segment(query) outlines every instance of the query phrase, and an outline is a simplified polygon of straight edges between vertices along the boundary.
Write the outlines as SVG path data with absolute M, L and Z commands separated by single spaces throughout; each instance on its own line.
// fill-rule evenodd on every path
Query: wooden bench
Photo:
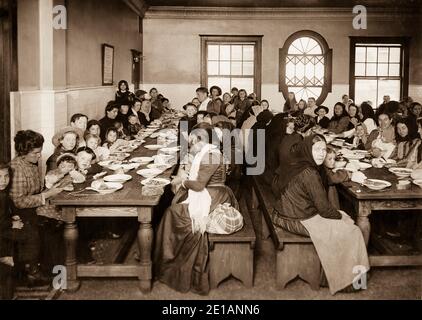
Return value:
M 241 281 L 247 287 L 253 287 L 254 256 L 254 252 L 256 237 L 246 205 L 242 205 L 245 201 L 240 201 L 240 210 L 244 219 L 244 227 L 239 231 L 233 234 L 227 235 L 208 234 L 210 253 L 209 251 L 210 285 L 211 289 L 217 288 L 219 283 L 231 275 Z
M 273 206 L 275 199 L 271 189 L 265 184 L 260 181 L 259 177 L 251 177 L 252 183 L 252 198 L 252 208 L 258 208 L 263 217 L 262 223 L 267 225 L 263 226 L 263 230 L 267 226 L 269 234 L 273 240 L 276 251 L 276 281 L 278 289 L 283 289 L 288 282 L 298 277 L 307 282 L 313 290 L 318 290 L 320 285 L 321 269 L 320 261 L 313 244 L 310 238 L 294 234 L 274 225 L 271 219 L 271 215 L 273 211 Z

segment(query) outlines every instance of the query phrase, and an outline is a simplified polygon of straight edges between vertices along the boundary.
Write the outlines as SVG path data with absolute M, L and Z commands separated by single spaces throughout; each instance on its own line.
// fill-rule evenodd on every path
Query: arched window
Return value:
M 309 97 L 314 97 L 318 105 L 322 104 L 331 90 L 332 51 L 323 37 L 314 31 L 304 30 L 292 34 L 286 41 L 283 48 L 280 49 L 280 62 L 279 89 L 283 94 L 284 98 L 287 100 L 289 92 L 294 92 L 297 100 L 304 99 L 306 102 Z

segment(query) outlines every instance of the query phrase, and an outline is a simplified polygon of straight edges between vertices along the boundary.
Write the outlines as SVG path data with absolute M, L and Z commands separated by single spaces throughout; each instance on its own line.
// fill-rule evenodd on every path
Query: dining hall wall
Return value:
M 19 91 L 12 93 L 12 137 L 19 129 L 31 129 L 42 133 L 46 139 L 44 159 L 52 152 L 51 138 L 56 130 L 68 124 L 72 114 L 81 112 L 92 118 L 98 119 L 104 116 L 104 109 L 107 102 L 113 100 L 118 80 L 127 79 L 130 84 L 132 73 L 132 59 L 131 48 L 140 51 L 142 47 L 138 17 L 122 0 L 65 0 L 32 0 L 18 2 L 18 51 Z M 101 47 L 104 42 L 114 47 L 114 86 L 102 86 L 102 58 Z M 53 18 L 52 7 L 64 4 L 67 10 L 67 29 L 54 29 L 52 22 Z
M 243 12 L 230 10 L 214 12 L 210 10 L 206 12 L 199 10 L 173 10 L 166 8 L 147 11 L 144 21 L 144 83 L 145 89 L 155 86 L 172 100 L 173 104 L 178 108 L 194 96 L 195 90 L 200 84 L 200 35 L 262 35 L 262 97 L 268 99 L 273 109 L 280 111 L 285 99 L 279 91 L 279 50 L 290 35 L 301 30 L 314 30 L 323 36 L 333 50 L 332 79 L 332 90 L 323 104 L 332 108 L 342 95 L 349 92 L 349 57 L 350 43 L 349 36 L 411 36 L 410 65 L 410 81 L 409 94 L 422 102 L 422 40 L 418 24 L 422 27 L 421 15 L 417 21 L 413 15 L 406 19 L 396 14 L 379 12 L 373 15 L 368 11 L 368 30 L 354 30 L 352 24 L 353 13 L 333 10 L 319 11 L 301 11 L 295 14 L 289 11 L 280 10 Z

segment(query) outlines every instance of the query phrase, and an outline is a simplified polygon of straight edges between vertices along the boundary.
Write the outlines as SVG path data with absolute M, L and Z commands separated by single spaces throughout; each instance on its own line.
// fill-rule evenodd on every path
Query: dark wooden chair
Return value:
M 276 282 L 279 289 L 285 288 L 286 284 L 297 277 L 299 277 L 310 285 L 313 290 L 318 290 L 320 285 L 321 273 L 321 266 L 320 261 L 313 244 L 310 238 L 294 234 L 274 225 L 271 219 L 271 214 L 273 211 L 273 204 L 275 199 L 271 189 L 265 184 L 260 181 L 259 177 L 252 177 L 252 190 L 251 201 L 254 202 L 251 206 L 260 210 L 263 217 L 262 223 L 263 234 L 269 234 L 273 240 L 276 251 Z
M 246 205 L 242 206 L 243 201 L 241 201 L 241 206 L 240 210 L 244 219 L 244 227 L 239 231 L 233 234 L 227 235 L 223 235 L 209 234 L 209 246 L 210 250 L 209 255 L 210 281 L 210 285 L 211 289 L 217 288 L 219 283 L 231 275 L 241 281 L 247 287 L 253 287 L 254 265 L 254 252 L 256 237 Z

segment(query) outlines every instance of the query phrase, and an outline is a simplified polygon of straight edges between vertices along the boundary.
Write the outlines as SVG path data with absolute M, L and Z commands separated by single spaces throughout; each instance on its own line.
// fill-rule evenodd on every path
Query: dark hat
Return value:
M 140 97 L 146 94 L 147 94 L 147 92 L 143 90 L 138 90 L 135 92 L 135 96 L 139 98 Z
M 320 109 L 324 109 L 328 115 L 329 111 L 329 109 L 327 107 L 323 106 L 319 106 L 315 109 L 314 113 L 315 111 L 315 114 L 318 114 L 318 112 Z

